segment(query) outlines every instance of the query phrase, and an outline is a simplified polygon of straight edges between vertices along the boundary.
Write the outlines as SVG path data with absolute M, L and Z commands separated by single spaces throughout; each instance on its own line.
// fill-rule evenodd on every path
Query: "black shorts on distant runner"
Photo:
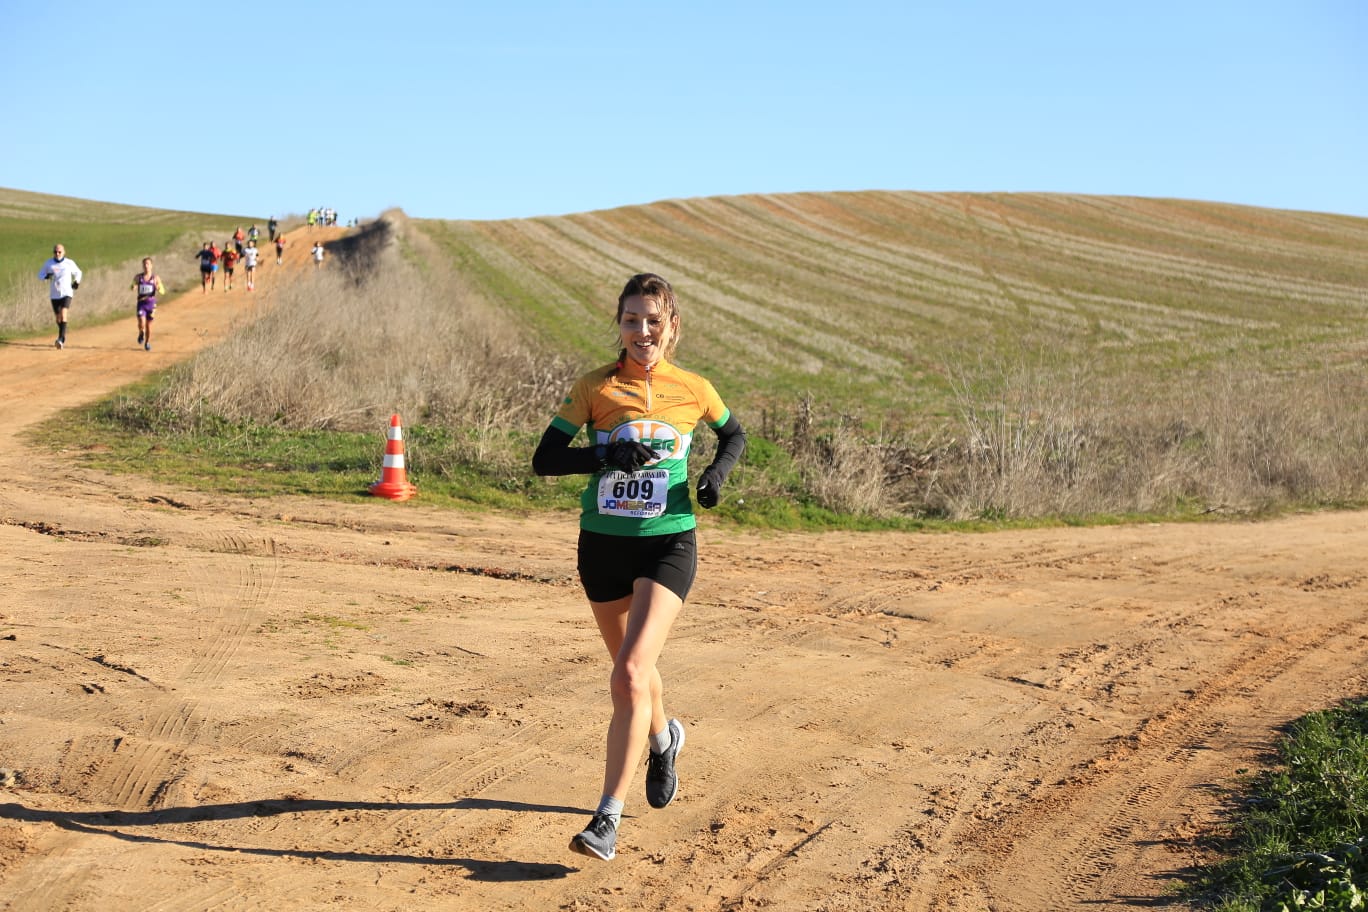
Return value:
M 632 595 L 635 579 L 647 578 L 664 586 L 682 599 L 686 598 L 695 578 L 697 567 L 697 553 L 695 531 L 691 529 L 673 534 L 639 537 L 609 535 L 585 530 L 580 531 L 578 546 L 578 567 L 581 583 L 590 602 L 610 602 Z
M 54 314 L 58 314 L 62 309 L 71 307 L 72 299 L 71 295 L 59 298 L 51 299 L 51 302 Z

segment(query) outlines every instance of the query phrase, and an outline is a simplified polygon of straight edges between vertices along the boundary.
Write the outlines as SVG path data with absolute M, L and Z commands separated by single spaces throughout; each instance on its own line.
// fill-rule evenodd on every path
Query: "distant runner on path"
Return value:
M 316 241 L 311 252 L 316 269 L 321 267 L 325 253 L 325 249 L 320 241 Z
M 138 328 L 138 343 L 143 345 L 145 351 L 150 351 L 151 347 L 150 341 L 152 324 L 158 295 L 164 294 L 165 289 L 161 280 L 153 271 L 153 258 L 145 257 L 142 262 L 143 270 L 134 276 L 132 288 L 137 292 L 136 313 Z
M 206 293 L 214 283 L 214 273 L 217 267 L 218 254 L 210 242 L 206 241 L 197 255 L 199 259 L 202 283 L 202 293 Z
M 286 237 L 282 234 L 275 237 L 274 240 L 277 258 L 277 266 L 283 263 L 283 251 L 286 245 Z
M 221 258 L 225 276 L 225 292 L 231 290 L 236 263 L 240 257 L 240 253 L 231 246 L 226 245 Z
M 52 258 L 48 259 L 38 272 L 38 278 L 50 282 L 50 299 L 59 334 L 54 344 L 57 349 L 63 349 L 65 345 L 68 314 L 75 290 L 79 289 L 82 273 L 75 261 L 66 258 L 64 245 L 60 243 L 54 245 Z
M 248 291 L 254 291 L 255 275 L 255 271 L 258 259 L 259 251 L 254 240 L 249 240 L 243 252 L 243 260 L 245 268 L 247 287 Z
M 275 216 L 271 216 L 268 222 L 268 227 L 269 237 L 271 241 L 275 241 L 277 236 L 278 221 Z

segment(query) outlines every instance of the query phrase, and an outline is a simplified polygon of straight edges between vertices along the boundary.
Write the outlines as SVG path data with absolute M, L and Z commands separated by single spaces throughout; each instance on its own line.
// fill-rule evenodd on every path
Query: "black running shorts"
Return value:
M 646 578 L 663 585 L 684 600 L 692 585 L 697 571 L 697 550 L 694 530 L 665 535 L 641 537 L 617 536 L 581 530 L 578 545 L 578 569 L 582 585 L 588 599 L 593 602 L 610 602 L 632 595 L 635 579 Z
M 65 308 L 69 308 L 73 300 L 71 296 L 64 296 L 66 297 L 54 298 L 51 299 L 52 308 L 55 315 Z

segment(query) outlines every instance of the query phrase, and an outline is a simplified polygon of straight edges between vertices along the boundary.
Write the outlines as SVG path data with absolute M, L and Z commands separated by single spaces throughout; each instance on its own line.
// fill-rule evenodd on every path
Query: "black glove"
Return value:
M 720 473 L 710 465 L 699 476 L 696 492 L 698 505 L 706 509 L 711 509 L 719 503 L 721 484 Z
M 73 291 L 78 290 L 80 286 L 80 282 L 73 279 L 72 283 L 72 287 Z
M 640 469 L 657 455 L 653 449 L 636 440 L 628 439 L 614 441 L 607 446 L 604 461 L 605 465 L 630 474 Z

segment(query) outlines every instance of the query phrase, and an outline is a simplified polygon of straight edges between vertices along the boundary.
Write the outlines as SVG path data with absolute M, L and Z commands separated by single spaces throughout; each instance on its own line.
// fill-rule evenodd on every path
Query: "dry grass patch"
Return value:
M 1267 376 L 1251 365 L 1225 365 L 1165 389 L 1100 375 L 1080 367 L 1019 363 L 1007 368 L 980 365 L 978 374 L 960 373 L 955 383 L 956 411 L 942 420 L 921 419 L 898 430 L 868 429 L 849 414 L 816 420 L 811 399 L 796 403 L 791 433 L 769 431 L 792 457 L 804 491 L 820 506 L 838 513 L 968 520 L 1093 519 L 1118 516 L 1255 515 L 1301 506 L 1333 508 L 1368 501 L 1368 408 L 1368 379 L 1361 371 L 1329 368 L 1312 376 Z M 773 478 L 754 478 L 740 474 L 759 497 L 775 489 Z
M 517 324 L 468 291 L 421 233 L 411 231 L 402 215 L 392 214 L 370 226 L 359 241 L 332 246 L 334 257 L 328 265 L 279 290 L 271 309 L 228 339 L 176 370 L 158 394 L 156 405 L 193 425 L 202 417 L 296 428 L 366 432 L 385 425 L 391 413 L 400 413 L 406 424 L 424 424 L 457 429 L 455 458 L 514 467 L 508 432 L 545 419 L 549 408 L 567 385 L 572 369 L 536 349 Z M 519 468 L 527 455 L 518 453 Z

